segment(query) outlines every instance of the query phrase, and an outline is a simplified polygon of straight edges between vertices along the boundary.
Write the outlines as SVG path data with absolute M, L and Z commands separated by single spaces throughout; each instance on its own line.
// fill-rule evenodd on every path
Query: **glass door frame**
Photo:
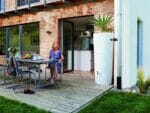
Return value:
M 72 41 L 71 39 L 72 46 L 72 50 L 71 48 L 72 57 L 71 55 L 72 59 L 72 62 L 71 60 L 72 64 L 72 69 L 68 70 L 64 70 L 63 66 L 64 67 L 63 65 L 62 68 L 62 72 L 70 72 L 74 71 L 74 23 L 70 21 L 66 21 L 65 19 L 61 19 L 60 22 L 60 32 L 61 30 L 60 34 L 61 34 L 60 38 L 61 44 L 61 49 L 64 53 L 63 49 L 64 51 L 64 42 L 63 44 L 64 38 L 64 22 L 68 23 L 72 25 L 72 32 L 71 36 L 72 35 L 71 37 Z M 65 60 L 67 60 L 66 58 Z

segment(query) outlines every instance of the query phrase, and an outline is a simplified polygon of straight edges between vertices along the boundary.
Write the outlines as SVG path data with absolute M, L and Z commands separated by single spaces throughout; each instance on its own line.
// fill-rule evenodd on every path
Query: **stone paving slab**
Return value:
M 54 113 L 71 113 L 78 110 L 79 109 L 84 105 L 102 94 L 106 91 L 110 89 L 113 86 L 104 86 L 96 85 L 94 82 L 94 76 L 90 74 L 74 73 L 68 73 L 63 75 L 63 81 L 56 86 L 58 87 L 49 87 L 41 89 L 41 91 L 31 95 L 27 94 L 23 94 L 23 92 L 15 93 L 14 93 L 12 89 L 6 89 L 6 86 L 0 86 L 0 95 L 7 97 L 7 98 L 16 100 L 38 107 L 38 108 L 53 112 Z

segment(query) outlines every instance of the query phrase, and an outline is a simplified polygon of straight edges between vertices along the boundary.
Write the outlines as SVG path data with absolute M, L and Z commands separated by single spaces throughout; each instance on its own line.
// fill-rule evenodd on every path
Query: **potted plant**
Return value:
M 95 82 L 96 84 L 105 85 L 110 85 L 112 82 L 112 70 L 113 48 L 113 42 L 109 40 L 113 38 L 113 36 L 111 24 L 113 21 L 113 17 L 111 16 L 101 16 L 97 18 L 95 18 L 91 21 L 93 26 L 94 25 L 97 28 L 96 31 L 93 36 L 94 50 L 94 58 L 95 74 Z
M 19 53 L 20 49 L 19 47 L 11 47 L 9 48 L 8 49 L 8 50 L 11 56 L 16 57 L 17 54 Z

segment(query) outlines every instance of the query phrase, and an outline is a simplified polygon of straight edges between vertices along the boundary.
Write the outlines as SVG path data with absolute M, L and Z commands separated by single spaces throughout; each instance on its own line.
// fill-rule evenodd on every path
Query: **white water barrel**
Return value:
M 94 60 L 95 76 L 95 83 L 101 85 L 111 85 L 112 81 L 112 69 L 113 53 L 113 41 L 111 41 L 109 40 L 113 38 L 113 34 L 111 33 L 94 33 Z

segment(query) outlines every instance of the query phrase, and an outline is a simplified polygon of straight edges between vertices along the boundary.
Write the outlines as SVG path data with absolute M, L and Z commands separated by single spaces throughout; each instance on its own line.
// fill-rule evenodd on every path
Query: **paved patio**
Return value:
M 65 73 L 63 76 L 63 81 L 56 87 L 53 86 L 41 89 L 41 91 L 31 95 L 29 94 L 23 94 L 22 92 L 16 93 L 14 93 L 12 89 L 8 89 L 4 88 L 7 86 L 0 86 L 0 95 L 4 96 L 8 98 L 20 101 L 37 107 L 41 109 L 46 109 L 44 110 L 50 111 L 54 113 L 72 113 L 78 111 L 81 107 L 85 105 L 92 100 L 101 95 L 112 87 L 113 86 L 105 86 L 95 85 L 94 81 L 94 77 L 93 75 L 88 73 L 78 72 L 77 73 L 73 72 L 74 73 Z

